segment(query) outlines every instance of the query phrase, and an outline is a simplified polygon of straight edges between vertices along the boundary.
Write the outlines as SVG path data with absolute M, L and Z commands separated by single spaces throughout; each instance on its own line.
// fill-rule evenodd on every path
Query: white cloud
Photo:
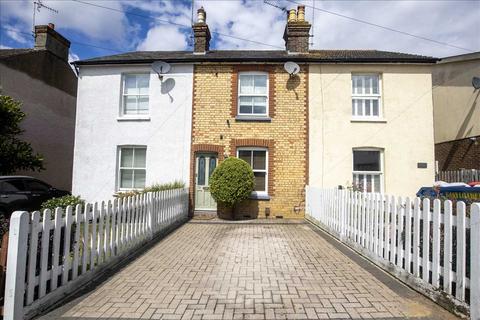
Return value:
M 7 46 L 0 44 L 0 49 L 14 49 L 11 47 Z
M 167 25 L 157 25 L 150 29 L 147 34 L 146 38 L 137 46 L 137 50 L 146 51 L 161 50 L 159 51 L 172 50 L 184 50 L 188 45 L 187 39 L 187 35 L 181 32 L 178 27 Z

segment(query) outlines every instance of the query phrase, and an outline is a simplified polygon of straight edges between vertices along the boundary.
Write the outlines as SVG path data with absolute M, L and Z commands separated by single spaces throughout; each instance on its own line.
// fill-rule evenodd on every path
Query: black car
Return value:
M 40 180 L 26 176 L 0 176 L 0 214 L 8 218 L 11 216 L 12 212 L 19 210 L 32 211 L 39 210 L 43 202 L 52 198 L 65 196 L 71 193 L 67 191 L 59 190 Z

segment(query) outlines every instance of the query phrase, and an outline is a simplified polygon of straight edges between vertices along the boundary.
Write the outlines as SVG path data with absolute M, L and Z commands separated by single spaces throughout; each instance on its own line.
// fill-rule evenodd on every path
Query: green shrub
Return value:
M 50 209 L 53 213 L 56 208 L 59 207 L 65 210 L 67 206 L 71 205 L 70 206 L 74 207 L 78 204 L 82 204 L 82 208 L 85 204 L 85 201 L 78 196 L 68 195 L 65 196 L 56 198 L 54 198 L 50 199 L 42 203 L 41 207 L 42 211 L 45 209 Z
M 158 192 L 167 190 L 180 189 L 185 187 L 185 183 L 184 183 L 180 181 L 176 181 L 169 183 L 159 184 L 157 183 L 143 189 L 139 190 L 132 190 L 128 191 L 118 192 L 113 196 L 117 198 L 121 198 L 139 195 L 150 192 Z
M 228 208 L 234 208 L 236 204 L 249 197 L 254 188 L 254 174 L 249 164 L 240 159 L 231 157 L 223 161 L 214 171 L 210 179 L 210 189 L 212 197 L 219 203 L 223 204 Z

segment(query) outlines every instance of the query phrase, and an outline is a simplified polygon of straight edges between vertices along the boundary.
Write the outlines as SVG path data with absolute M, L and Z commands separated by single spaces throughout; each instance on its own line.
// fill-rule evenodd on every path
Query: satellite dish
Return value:
M 171 68 L 171 66 L 167 63 L 163 61 L 157 61 L 153 62 L 151 67 L 158 75 L 160 80 L 164 79 L 163 78 L 163 74 L 165 74 L 169 72 Z
M 300 72 L 300 67 L 297 63 L 289 61 L 288 61 L 284 64 L 284 68 L 289 75 L 292 76 L 298 74 L 299 70 Z
M 472 84 L 475 89 L 480 89 L 480 77 L 473 77 L 472 80 Z

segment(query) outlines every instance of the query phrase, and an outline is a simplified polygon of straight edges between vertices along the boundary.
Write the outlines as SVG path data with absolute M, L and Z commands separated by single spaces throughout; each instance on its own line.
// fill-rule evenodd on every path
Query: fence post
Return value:
M 18 320 L 23 319 L 23 310 L 25 287 L 25 275 L 27 255 L 27 246 L 29 227 L 29 213 L 25 211 L 15 211 L 11 217 L 9 235 L 9 243 L 6 274 L 5 305 L 4 303 L 4 320 Z
M 480 320 L 480 203 L 475 203 L 471 205 L 471 219 L 470 242 L 470 311 L 470 315 L 472 320 Z

